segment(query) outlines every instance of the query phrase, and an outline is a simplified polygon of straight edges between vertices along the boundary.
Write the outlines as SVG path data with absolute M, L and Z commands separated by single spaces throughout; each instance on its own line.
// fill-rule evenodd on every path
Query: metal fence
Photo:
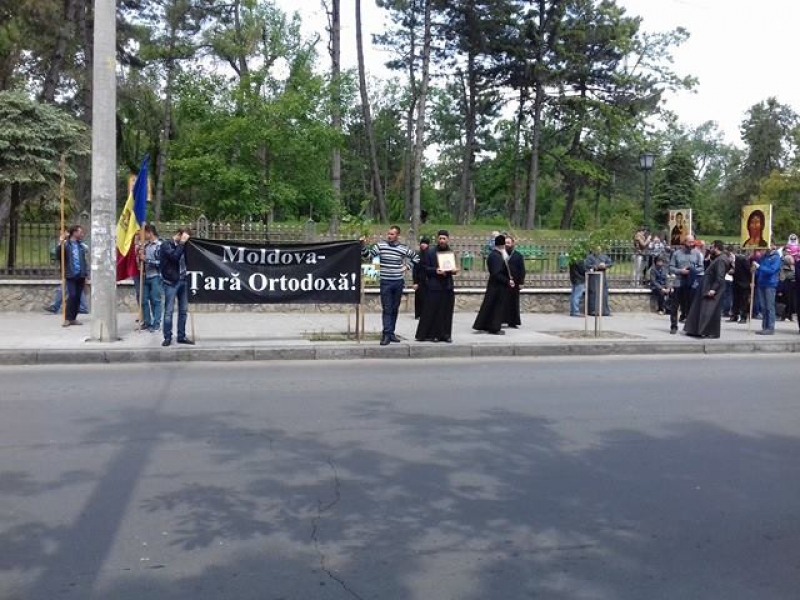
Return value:
M 58 230 L 57 224 L 35 223 L 19 223 L 13 233 L 6 227 L 0 242 L 0 279 L 25 278 L 57 278 L 60 270 L 56 261 Z M 194 236 L 211 239 L 257 243 L 316 243 L 339 240 L 354 239 L 359 235 L 344 231 L 335 235 L 317 232 L 317 223 L 310 221 L 303 225 L 274 224 L 268 227 L 261 222 L 211 222 L 202 217 L 192 224 Z M 551 239 L 542 241 L 520 235 L 517 239 L 517 245 L 526 256 L 526 287 L 546 288 L 553 287 L 569 287 L 568 252 L 572 244 L 570 240 Z M 487 278 L 485 258 L 490 248 L 489 234 L 485 236 L 451 236 L 451 246 L 456 253 L 462 270 L 456 277 L 456 285 L 460 287 L 484 286 Z M 614 287 L 630 287 L 634 286 L 632 246 L 631 241 L 610 241 L 605 244 L 606 251 L 615 264 L 609 271 L 610 284 Z M 157 225 L 162 237 L 166 237 L 183 223 L 164 223 Z M 89 224 L 88 214 L 77 221 L 88 229 Z M 87 234 L 87 243 L 92 244 Z

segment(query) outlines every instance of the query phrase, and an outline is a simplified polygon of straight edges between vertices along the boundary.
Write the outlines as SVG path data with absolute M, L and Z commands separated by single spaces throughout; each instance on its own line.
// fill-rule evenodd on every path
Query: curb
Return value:
M 626 340 L 576 343 L 542 343 L 454 345 L 440 344 L 393 344 L 389 346 L 349 344 L 271 347 L 242 346 L 236 347 L 203 347 L 181 348 L 26 350 L 0 349 L 0 366 L 106 364 L 206 362 L 291 361 L 368 359 L 484 358 L 491 357 L 539 357 L 656 356 L 684 354 L 691 355 L 751 354 L 756 353 L 800 353 L 800 341 L 691 341 L 659 342 Z

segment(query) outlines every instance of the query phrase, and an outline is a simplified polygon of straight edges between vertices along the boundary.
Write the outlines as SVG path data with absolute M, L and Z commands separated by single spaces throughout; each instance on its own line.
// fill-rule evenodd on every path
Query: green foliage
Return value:
M 696 168 L 695 160 L 688 147 L 677 145 L 672 148 L 670 152 L 657 171 L 653 188 L 653 201 L 656 212 L 657 223 L 661 226 L 666 226 L 669 208 L 696 208 L 697 189 Z
M 20 92 L 0 92 L 0 184 L 20 184 L 29 188 L 44 186 L 58 181 L 60 170 L 60 156 L 64 154 L 69 165 L 69 159 L 89 153 L 89 138 L 85 126 L 65 112 L 53 106 L 34 101 L 27 94 Z M 74 176 L 74 172 L 70 169 L 67 175 Z

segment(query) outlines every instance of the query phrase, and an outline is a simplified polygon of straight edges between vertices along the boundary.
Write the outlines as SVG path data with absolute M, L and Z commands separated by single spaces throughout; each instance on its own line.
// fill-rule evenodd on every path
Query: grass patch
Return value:
M 595 317 L 590 317 L 590 328 L 589 332 L 582 330 L 574 331 L 552 331 L 542 332 L 548 335 L 553 335 L 563 339 L 605 339 L 607 340 L 646 339 L 642 336 L 611 331 L 601 331 L 596 337 L 592 327 L 593 326 L 592 319 Z
M 304 332 L 303 337 L 313 342 L 355 342 L 359 340 L 354 332 L 349 333 L 345 332 L 330 332 L 320 331 L 318 332 Z M 381 338 L 381 334 L 377 332 L 365 332 L 362 336 L 362 341 L 379 341 Z

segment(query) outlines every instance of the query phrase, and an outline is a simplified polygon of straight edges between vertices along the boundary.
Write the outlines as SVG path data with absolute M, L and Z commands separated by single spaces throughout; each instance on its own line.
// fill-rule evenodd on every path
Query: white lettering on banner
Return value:
M 192 294 L 196 296 L 199 285 L 199 279 L 203 276 L 203 272 L 199 271 L 187 271 L 187 275 L 189 279 L 189 287 Z
M 267 287 L 267 280 L 266 276 L 260 273 L 256 273 L 251 275 L 248 281 L 248 284 L 251 289 L 256 292 L 260 292 L 264 291 Z
M 269 250 L 265 248 L 257 249 L 248 249 L 244 247 L 235 248 L 222 245 L 222 262 L 253 265 L 287 266 L 297 264 L 315 265 L 326 258 L 324 255 L 319 255 L 314 251 L 283 251 L 279 249 Z

